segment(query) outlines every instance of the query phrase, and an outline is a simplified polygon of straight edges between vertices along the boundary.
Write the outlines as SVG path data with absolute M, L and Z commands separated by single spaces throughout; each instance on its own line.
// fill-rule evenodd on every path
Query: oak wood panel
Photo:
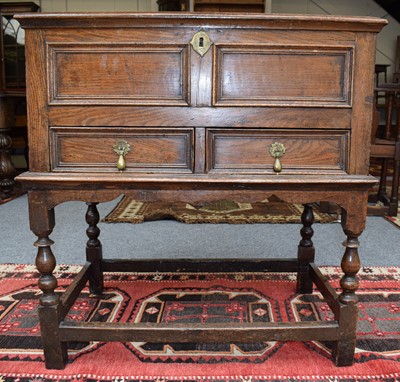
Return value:
M 206 135 L 205 128 L 199 128 L 199 127 L 195 129 L 195 146 L 194 150 L 195 158 L 195 168 L 194 172 L 198 174 L 201 174 L 205 172 L 206 158 Z
M 18 19 L 24 29 L 35 28 L 51 28 L 55 29 L 74 27 L 79 23 L 79 34 L 85 28 L 112 27 L 126 29 L 137 27 L 153 27 L 176 28 L 188 25 L 206 25 L 210 28 L 232 28 L 239 27 L 287 30 L 288 28 L 306 30 L 339 31 L 343 32 L 352 31 L 378 32 L 387 24 L 387 20 L 372 17 L 312 15 L 278 14 L 259 15 L 253 14 L 204 14 L 176 13 L 167 14 L 163 13 L 115 13 L 111 12 L 103 13 L 70 13 L 39 14 L 34 18 L 29 14 L 19 15 Z
M 281 159 L 283 169 L 281 174 L 300 173 L 325 173 L 329 172 L 336 173 L 342 173 L 347 171 L 348 131 L 314 131 L 306 132 L 297 130 L 285 131 L 275 130 L 271 131 L 263 130 L 208 130 L 207 142 L 208 146 L 208 158 L 207 169 L 211 172 L 273 173 L 273 167 L 274 159 L 269 152 L 270 145 L 275 142 L 283 143 L 286 148 L 286 152 Z
M 294 105 L 307 103 L 311 106 L 330 104 L 340 106 L 351 106 L 351 61 L 352 53 L 350 49 L 345 50 L 314 46 L 301 47 L 284 45 L 280 47 L 256 45 L 255 46 L 237 47 L 216 46 L 216 64 L 214 69 L 215 83 L 214 102 L 217 106 L 248 105 L 260 106 L 271 104 L 287 104 Z
M 120 139 L 126 140 L 131 145 L 131 150 L 125 157 L 127 167 L 125 171 L 168 172 L 193 172 L 193 156 L 194 134 L 193 129 L 120 129 L 97 128 L 93 129 L 71 127 L 69 128 L 50 128 L 52 167 L 53 171 L 105 171 L 118 172 L 116 165 L 119 156 L 113 151 L 113 145 Z
M 49 143 L 47 107 L 46 84 L 46 64 L 45 53 L 42 48 L 44 44 L 44 35 L 43 31 L 35 31 L 26 35 L 26 65 L 32 69 L 26 72 L 26 76 L 27 96 L 28 131 L 29 153 L 29 167 L 30 171 L 50 171 L 50 159 L 48 150 L 35 150 L 35 147 L 48 147 Z
M 78 36 L 74 34 L 68 33 L 68 28 L 62 29 L 43 30 L 47 44 L 51 45 L 62 44 L 74 44 L 78 46 L 82 44 L 112 44 L 116 47 L 120 45 L 145 44 L 155 45 L 174 44 L 188 45 L 195 33 L 205 28 L 197 24 L 184 26 L 185 28 L 160 27 L 152 26 L 145 28 L 133 25 L 129 28 L 121 29 L 109 28 L 106 33 L 103 28 L 82 28 Z M 258 28 L 254 25 L 247 28 L 219 27 L 215 29 L 206 28 L 213 44 L 233 44 L 238 45 L 259 44 L 280 47 L 284 45 L 291 45 L 295 44 L 299 46 L 312 46 L 351 47 L 355 45 L 356 33 L 332 31 L 327 35 L 325 32 L 316 30 L 311 31 L 290 29 L 283 30 L 279 28 L 267 30 L 269 39 L 265 39 L 266 29 Z
M 248 128 L 260 127 L 273 128 L 295 128 L 310 129 L 310 127 L 324 129 L 351 129 L 351 109 L 274 107 L 251 107 L 243 108 L 239 107 L 219 108 L 193 107 L 189 108 L 173 107 L 158 107 L 150 106 L 146 107 L 124 106 L 85 106 L 85 107 L 73 106 L 50 106 L 48 111 L 49 125 L 56 126 L 97 126 L 101 125 L 114 126 L 172 126 L 176 127 L 185 126 Z
M 373 117 L 374 89 L 374 80 L 370 73 L 374 73 L 376 41 L 372 34 L 358 34 L 356 41 L 356 45 L 354 63 L 354 94 L 353 111 L 351 124 L 352 128 L 352 141 L 349 155 L 350 173 L 355 174 L 369 174 L 369 158 L 371 139 L 371 129 Z
M 207 54 L 202 57 L 192 51 L 191 58 L 191 79 L 190 84 L 192 105 L 198 107 L 204 107 L 211 106 L 212 90 L 212 80 L 213 58 L 211 54 Z
M 188 104 L 188 85 L 189 81 L 188 56 L 187 46 L 172 45 L 154 46 L 144 44 L 140 45 L 117 45 L 107 44 L 86 45 L 82 43 L 78 45 L 48 45 L 49 89 L 50 103 L 97 103 L 104 104 L 125 102 L 135 104 Z

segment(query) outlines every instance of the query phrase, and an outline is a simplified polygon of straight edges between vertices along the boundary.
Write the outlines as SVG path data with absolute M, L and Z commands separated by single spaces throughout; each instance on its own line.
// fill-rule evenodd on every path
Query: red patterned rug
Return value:
M 86 382 L 102 381 L 129 382 L 149 381 L 154 382 L 212 381 L 237 382 L 289 381 L 400 381 L 400 268 L 365 268 L 360 272 L 358 341 L 355 363 L 352 367 L 337 368 L 332 364 L 329 343 L 307 342 L 280 342 L 220 344 L 133 343 L 69 343 L 69 362 L 64 370 L 45 370 L 36 315 L 39 292 L 36 285 L 38 275 L 32 265 L 0 265 L 0 381 L 39 382 L 67 381 Z M 98 301 L 83 293 L 71 309 L 68 318 L 81 321 L 160 322 L 170 323 L 179 322 L 243 322 L 333 320 L 332 313 L 319 293 L 308 295 L 295 295 L 295 274 L 267 273 L 220 274 L 168 273 L 114 273 L 106 275 L 106 288 L 103 298 Z M 67 287 L 79 266 L 57 266 L 60 290 Z M 341 271 L 337 267 L 322 267 L 323 272 L 337 288 Z

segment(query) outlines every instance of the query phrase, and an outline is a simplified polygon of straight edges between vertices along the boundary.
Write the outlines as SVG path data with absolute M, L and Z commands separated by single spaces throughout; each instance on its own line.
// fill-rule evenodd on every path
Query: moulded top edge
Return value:
M 15 16 L 20 22 L 23 28 L 70 28 L 77 27 L 81 28 L 112 27 L 116 28 L 125 27 L 135 27 L 162 26 L 166 27 L 187 26 L 212 27 L 223 27 L 227 28 L 238 27 L 250 28 L 283 29 L 330 30 L 351 31 L 361 31 L 378 32 L 389 22 L 385 19 L 373 17 L 355 16 L 313 15 L 289 14 L 267 14 L 215 13 L 211 14 L 203 13 L 177 12 L 160 12 L 150 13 L 142 12 L 134 13 L 120 12 L 116 13 L 100 12 L 91 12 L 89 13 L 22 13 Z

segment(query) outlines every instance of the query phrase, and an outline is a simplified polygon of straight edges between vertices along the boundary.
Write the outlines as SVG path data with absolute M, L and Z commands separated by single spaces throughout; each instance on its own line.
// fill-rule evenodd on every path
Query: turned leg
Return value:
M 14 179 L 15 173 L 15 169 L 11 159 L 12 143 L 10 135 L 10 128 L 8 124 L 9 122 L 6 115 L 11 115 L 11 103 L 6 101 L 6 97 L 2 96 L 0 98 L 0 199 L 6 199 L 11 196 L 15 184 Z
M 15 184 L 14 180 L 15 170 L 14 166 L 11 160 L 11 154 L 12 142 L 10 137 L 6 133 L 6 129 L 0 128 L 0 199 L 6 199 L 11 196 Z
M 101 243 L 98 239 L 100 234 L 100 230 L 97 225 L 100 219 L 99 213 L 97 207 L 97 203 L 87 203 L 86 221 L 89 226 L 86 231 L 88 238 L 86 249 L 86 260 L 91 263 L 91 266 L 89 280 L 89 287 L 90 291 L 93 295 L 100 296 L 103 290 L 103 275 L 101 261 L 102 263 L 102 248 Z
M 312 226 L 314 219 L 312 204 L 304 204 L 304 209 L 302 214 L 301 219 L 303 226 L 300 232 L 302 237 L 298 247 L 298 263 L 297 286 L 297 293 L 312 293 L 312 288 L 313 284 L 310 275 L 309 268 L 309 264 L 314 261 L 315 254 L 315 250 L 311 239 L 314 233 Z
M 36 266 L 40 274 L 38 286 L 42 292 L 39 302 L 38 312 L 41 331 L 41 335 L 46 367 L 49 369 L 63 369 L 67 361 L 67 343 L 60 340 L 59 331 L 59 323 L 62 318 L 62 308 L 59 295 L 54 292 L 57 286 L 57 280 L 53 273 L 56 264 L 56 260 L 51 249 L 53 241 L 48 238 L 54 227 L 54 209 L 48 210 L 40 200 L 37 202 L 33 196 L 29 195 L 30 224 L 32 230 L 38 238 L 34 245 L 38 248 L 36 260 Z
M 357 306 L 358 298 L 356 292 L 359 284 L 356 276 L 360 268 L 360 261 L 358 253 L 359 244 L 357 235 L 344 231 L 347 235 L 347 239 L 343 244 L 346 249 L 341 264 L 344 274 L 340 281 L 342 292 L 339 296 L 340 307 L 339 316 L 339 330 L 340 339 L 335 344 L 333 351 L 333 355 L 335 362 L 338 366 L 348 366 L 353 364 L 354 355 L 356 343 L 356 330 L 358 315 L 358 310 Z

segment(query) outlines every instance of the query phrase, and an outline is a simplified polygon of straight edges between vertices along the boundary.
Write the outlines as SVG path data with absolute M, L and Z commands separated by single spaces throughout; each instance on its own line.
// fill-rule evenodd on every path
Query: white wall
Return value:
M 376 63 L 391 65 L 388 69 L 388 81 L 392 80 L 391 75 L 395 68 L 395 61 L 397 40 L 397 36 L 400 35 L 400 24 L 373 0 L 272 0 L 272 13 L 291 13 L 314 14 L 342 15 L 369 16 L 385 18 L 390 22 L 378 35 L 376 58 Z
M 90 11 L 109 12 L 128 11 L 133 12 L 140 11 L 138 12 L 158 11 L 158 6 L 156 0 L 34 0 L 41 8 L 41 12 L 86 12 Z M 19 2 L 22 0 L 7 0 L 5 1 L 1 0 L 0 2 Z

